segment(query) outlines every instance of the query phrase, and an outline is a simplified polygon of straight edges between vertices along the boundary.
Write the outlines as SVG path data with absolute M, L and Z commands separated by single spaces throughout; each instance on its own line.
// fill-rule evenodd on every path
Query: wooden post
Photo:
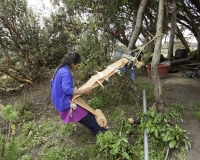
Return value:
M 200 61 L 200 27 L 198 31 L 198 36 L 197 49 L 197 60 Z

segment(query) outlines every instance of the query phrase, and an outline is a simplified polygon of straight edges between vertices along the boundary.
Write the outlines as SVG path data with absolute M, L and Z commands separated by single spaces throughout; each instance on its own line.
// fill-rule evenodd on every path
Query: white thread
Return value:
M 96 71 L 100 76 L 101 77 L 105 79 L 107 82 L 109 80 L 107 76 L 105 76 L 102 72 L 98 72 Z
M 121 76 L 121 71 L 119 69 L 112 66 L 111 66 L 106 67 L 113 70 L 113 71 Z

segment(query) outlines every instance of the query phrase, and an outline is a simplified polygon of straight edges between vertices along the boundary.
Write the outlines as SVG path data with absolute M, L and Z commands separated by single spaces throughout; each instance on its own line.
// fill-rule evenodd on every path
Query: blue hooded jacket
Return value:
M 53 104 L 56 109 L 57 110 L 62 112 L 70 107 L 70 100 L 73 95 L 74 91 L 74 83 L 71 71 L 70 70 L 67 66 L 64 66 L 60 68 L 56 74 L 54 79 L 51 79 L 50 83 L 51 89 L 51 99 Z

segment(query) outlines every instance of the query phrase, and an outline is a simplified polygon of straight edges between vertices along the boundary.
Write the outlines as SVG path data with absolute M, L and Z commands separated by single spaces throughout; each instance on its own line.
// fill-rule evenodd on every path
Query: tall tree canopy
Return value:
M 51 66 L 59 60 L 63 56 L 62 52 L 66 52 L 69 48 L 73 46 L 73 37 L 81 33 L 81 24 L 79 20 L 75 17 L 65 13 L 65 8 L 60 8 L 57 12 L 53 12 L 52 14 L 45 18 L 41 22 L 41 17 L 28 8 L 26 0 L 6 0 L 4 1 L 0 1 L 0 54 L 2 55 L 0 61 L 0 72 L 9 76 L 21 82 L 26 82 L 32 84 L 36 80 L 40 78 L 46 70 L 46 68 Z
M 120 0 L 122 1 L 114 0 L 109 1 L 103 0 L 93 0 L 95 1 L 87 0 L 88 1 L 82 0 L 64 0 L 62 1 L 70 11 L 76 14 L 84 14 L 90 17 L 94 17 L 94 24 L 98 29 L 103 30 L 107 33 L 111 35 L 120 42 L 126 46 L 128 46 L 133 32 L 135 31 L 136 19 L 137 15 L 140 14 L 139 9 L 140 3 L 144 2 L 142 1 Z M 186 48 L 185 40 L 182 32 L 186 29 L 190 31 L 193 37 L 197 38 L 198 28 L 198 24 L 200 16 L 199 8 L 199 1 L 191 0 L 177 0 L 176 3 L 177 21 L 177 25 L 179 28 L 176 33 L 177 38 L 179 38 Z M 142 20 L 142 25 L 139 36 L 133 37 L 143 43 L 148 42 L 156 32 L 156 26 L 158 11 L 158 0 L 149 0 L 146 8 L 144 13 L 144 17 Z M 163 31 L 165 35 L 168 35 L 170 30 L 170 23 L 173 12 L 173 0 L 166 0 L 164 6 L 165 10 L 164 11 L 164 16 L 165 16 L 163 24 Z M 133 48 L 136 46 L 133 44 Z M 137 41 L 133 42 L 136 43 Z

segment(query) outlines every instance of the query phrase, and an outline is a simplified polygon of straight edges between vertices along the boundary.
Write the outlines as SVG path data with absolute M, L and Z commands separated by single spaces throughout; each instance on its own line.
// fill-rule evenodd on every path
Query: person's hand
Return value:
M 88 87 L 84 89 L 84 94 L 91 94 L 92 93 L 92 89 L 89 87 Z

